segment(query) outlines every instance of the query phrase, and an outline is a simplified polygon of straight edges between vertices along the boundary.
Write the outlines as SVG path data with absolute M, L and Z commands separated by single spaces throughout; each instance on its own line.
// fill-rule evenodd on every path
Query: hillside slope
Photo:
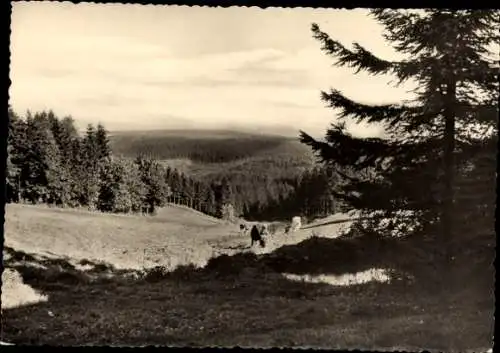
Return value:
M 112 345 L 234 346 L 251 347 L 291 346 L 295 347 L 359 349 L 363 347 L 384 350 L 486 351 L 492 343 L 494 297 L 482 295 L 468 284 L 462 293 L 446 292 L 446 301 L 457 311 L 450 314 L 441 295 L 430 293 L 421 284 L 410 281 L 373 282 L 344 286 L 301 280 L 301 273 L 314 279 L 317 274 L 340 274 L 387 263 L 387 256 L 371 247 L 349 239 L 325 239 L 338 235 L 339 228 L 346 224 L 339 214 L 311 224 L 291 235 L 276 234 L 264 249 L 257 247 L 249 249 L 249 236 L 238 233 L 238 224 L 230 224 L 178 207 L 166 207 L 155 217 L 100 214 L 76 210 L 60 210 L 37 206 L 7 205 L 4 258 L 6 269 L 2 298 L 7 305 L 2 308 L 2 341 L 18 344 Z M 181 264 L 203 264 L 211 258 L 203 269 L 183 265 L 168 273 L 153 268 L 143 278 L 134 271 L 115 269 L 149 267 L 161 264 L 171 268 Z M 250 252 L 271 252 L 257 257 Z M 324 237 L 311 237 L 313 232 Z
M 149 153 L 159 159 L 187 158 L 199 162 L 226 162 L 252 156 L 273 149 L 296 139 L 284 136 L 263 134 L 254 134 L 235 131 L 203 130 L 161 130 L 157 131 L 114 132 L 109 135 L 112 148 L 116 153 L 129 157 L 134 157 L 140 153 Z
M 312 232 L 307 228 L 286 236 L 282 232 L 268 239 L 266 248 L 250 247 L 250 237 L 241 233 L 238 224 L 228 223 L 183 206 L 169 205 L 159 210 L 155 216 L 107 214 L 75 209 L 61 209 L 38 205 L 7 204 L 6 209 L 4 259 L 6 264 L 12 262 L 38 267 L 45 263 L 44 267 L 67 263 L 76 269 L 85 269 L 90 264 L 100 264 L 105 267 L 112 266 L 118 270 L 140 270 L 161 266 L 171 271 L 180 266 L 193 265 L 197 267 L 205 266 L 209 260 L 223 254 L 230 255 L 252 252 L 258 254 L 269 253 L 283 245 L 296 244 L 312 235 L 337 236 L 346 224 L 327 224 L 318 228 L 313 224 L 307 226 L 317 228 Z M 25 284 L 17 272 L 8 266 L 2 277 L 3 281 L 2 305 L 3 309 L 44 301 L 46 297 Z
M 317 164 L 317 159 L 311 149 L 302 143 L 295 137 L 234 131 L 172 130 L 158 131 L 133 131 L 112 133 L 110 140 L 113 153 L 118 156 L 133 159 L 142 153 L 154 158 L 165 167 L 176 169 L 192 180 L 202 182 L 205 186 L 216 185 L 224 180 L 229 183 L 232 191 L 232 202 L 237 212 L 241 214 L 246 210 L 247 216 L 252 217 L 248 210 L 260 209 L 279 199 L 286 199 L 294 190 L 295 183 L 305 171 L 313 169 Z M 183 191 L 178 188 L 173 191 L 183 194 Z M 213 192 L 217 194 L 216 187 L 212 187 Z
M 171 206 L 159 211 L 158 217 L 147 217 L 136 215 L 119 215 L 95 213 L 80 210 L 58 209 L 36 206 L 9 204 L 6 208 L 5 237 L 5 246 L 26 252 L 52 256 L 71 258 L 77 260 L 106 261 L 119 268 L 139 268 L 153 266 L 158 263 L 171 267 L 190 262 L 202 266 L 212 254 L 211 248 L 206 244 L 205 239 L 218 236 L 222 232 L 226 231 L 227 226 L 214 219 L 191 210 Z
M 225 222 L 185 207 L 170 205 L 158 210 L 157 215 L 151 216 L 106 214 L 73 209 L 60 209 L 43 206 L 8 204 L 6 208 L 5 237 L 5 246 L 20 251 L 48 256 L 68 258 L 74 260 L 85 260 L 107 262 L 119 268 L 137 269 L 159 265 L 172 269 L 177 266 L 191 264 L 202 266 L 213 256 L 224 253 L 231 254 L 248 248 L 251 239 L 247 236 L 243 237 L 239 231 L 239 225 Z M 281 245 L 299 242 L 310 236 L 313 232 L 307 228 L 288 236 L 280 235 L 271 240 L 266 249 L 252 248 L 253 252 L 268 252 Z M 341 224 L 329 224 L 314 228 L 314 233 L 334 236 L 339 232 Z
M 251 171 L 262 172 L 268 170 L 269 165 L 281 168 L 285 174 L 306 168 L 314 164 L 314 157 L 309 147 L 302 144 L 297 139 L 278 135 L 255 134 L 233 131 L 174 130 L 154 131 L 114 132 L 109 138 L 114 153 L 128 158 L 134 158 L 139 154 L 144 153 L 149 154 L 169 165 L 191 175 L 214 178 L 221 170 L 230 171 Z

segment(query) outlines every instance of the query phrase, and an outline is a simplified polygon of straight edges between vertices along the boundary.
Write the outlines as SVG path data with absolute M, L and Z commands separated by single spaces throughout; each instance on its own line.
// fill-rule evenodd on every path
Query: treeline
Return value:
M 290 179 L 281 179 L 280 181 L 289 186 L 289 191 L 284 193 L 276 193 L 265 203 L 258 201 L 252 204 L 244 210 L 244 217 L 250 220 L 255 220 L 264 218 L 269 221 L 288 219 L 295 215 L 300 215 L 309 220 L 327 216 L 343 210 L 343 205 L 336 201 L 332 192 L 335 187 L 336 175 L 331 169 L 323 167 L 318 167 L 306 171 L 297 177 Z
M 139 157 L 134 161 L 113 157 L 109 144 L 107 132 L 101 124 L 96 127 L 89 125 L 84 135 L 80 136 L 71 117 L 58 118 L 52 111 L 47 112 L 27 113 L 24 119 L 9 109 L 9 126 L 7 172 L 7 202 L 45 203 L 68 207 L 82 207 L 109 212 L 151 212 L 157 207 L 162 205 L 171 191 L 164 179 L 162 167 L 154 160 L 143 157 Z
M 272 178 L 272 175 L 246 175 L 226 173 L 221 177 L 206 183 L 200 183 L 188 178 L 189 182 L 182 187 L 179 193 L 170 197 L 170 202 L 180 203 L 217 217 L 222 218 L 226 217 L 224 205 L 231 205 L 233 216 L 241 216 L 248 220 L 289 220 L 296 215 L 301 215 L 311 219 L 326 216 L 341 210 L 342 206 L 335 201 L 333 195 L 330 191 L 336 181 L 334 175 L 322 168 L 316 168 L 290 177 Z M 178 182 L 173 181 L 169 184 L 175 189 Z
M 156 208 L 164 206 L 172 196 L 187 197 L 191 186 L 196 191 L 203 189 L 197 183 L 175 170 L 163 167 L 158 161 L 146 155 L 140 155 L 133 159 L 114 156 L 110 147 L 108 133 L 102 125 L 88 125 L 85 133 L 80 136 L 71 117 L 58 118 L 52 111 L 32 114 L 28 112 L 24 118 L 19 116 L 10 108 L 9 113 L 9 126 L 7 172 L 7 202 L 23 202 L 52 204 L 65 207 L 84 207 L 105 212 L 127 213 L 132 212 L 154 213 Z M 215 214 L 216 200 L 208 192 L 208 212 Z
M 66 207 L 84 207 L 105 212 L 124 213 L 133 212 L 152 213 L 169 202 L 184 205 L 213 216 L 223 218 L 228 210 L 227 206 L 231 205 L 231 214 L 235 216 L 241 215 L 251 219 L 265 219 L 288 218 L 299 212 L 309 216 L 331 212 L 331 204 L 322 196 L 326 180 L 320 169 L 302 175 L 298 173 L 287 178 L 278 176 L 278 171 L 272 172 L 272 168 L 279 168 L 283 166 L 270 164 L 267 173 L 221 173 L 218 178 L 210 178 L 206 180 L 197 180 L 169 166 L 164 166 L 150 155 L 142 153 L 135 158 L 128 158 L 115 155 L 110 146 L 110 138 L 103 125 L 88 125 L 84 134 L 79 134 L 71 117 L 58 118 L 52 111 L 32 113 L 28 112 L 24 118 L 9 109 L 9 126 L 7 172 L 7 202 L 22 202 L 51 204 Z

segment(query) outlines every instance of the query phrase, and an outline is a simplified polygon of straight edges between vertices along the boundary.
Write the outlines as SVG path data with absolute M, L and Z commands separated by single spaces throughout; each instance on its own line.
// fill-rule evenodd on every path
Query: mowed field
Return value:
M 490 348 L 493 331 L 493 299 L 471 288 L 445 296 L 427 291 L 412 276 L 348 285 L 294 280 L 291 276 L 341 275 L 385 266 L 373 255 L 378 249 L 362 247 L 355 240 L 337 239 L 343 227 L 348 226 L 347 215 L 335 215 L 287 236 L 279 232 L 268 239 L 266 248 L 250 247 L 250 236 L 240 234 L 238 224 L 227 223 L 181 207 L 164 207 L 154 217 L 100 214 L 79 210 L 64 210 L 38 206 L 6 205 L 3 287 L 2 292 L 2 341 L 16 343 L 77 345 L 82 344 L 120 345 L 222 346 L 265 347 L 280 346 L 359 349 L 380 349 L 485 351 Z

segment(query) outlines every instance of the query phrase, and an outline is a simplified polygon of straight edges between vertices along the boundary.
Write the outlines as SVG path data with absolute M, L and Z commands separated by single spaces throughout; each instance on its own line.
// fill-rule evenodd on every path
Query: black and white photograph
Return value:
M 338 350 L 457 352 L 492 353 L 494 340 L 497 164 L 499 108 L 500 9 L 398 8 L 228 7 L 53 1 L 12 1 L 11 8 L 8 107 L 4 148 L 6 157 L 1 289 L 1 345 L 100 346 L 140 347 L 303 348 Z

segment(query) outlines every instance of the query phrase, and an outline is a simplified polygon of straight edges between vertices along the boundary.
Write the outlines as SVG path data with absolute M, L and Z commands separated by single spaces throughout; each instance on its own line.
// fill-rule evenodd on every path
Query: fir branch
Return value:
M 341 110 L 339 117 L 341 118 L 345 118 L 350 116 L 355 118 L 358 123 L 365 121 L 371 123 L 384 121 L 390 125 L 394 125 L 412 115 L 420 111 L 421 107 L 410 107 L 398 104 L 372 105 L 363 104 L 355 102 L 343 95 L 339 90 L 331 89 L 329 93 L 321 92 L 321 99 L 328 104 L 328 107 L 333 108 L 337 108 Z
M 313 23 L 311 29 L 313 33 L 313 37 L 322 43 L 322 50 L 328 54 L 337 57 L 338 59 L 336 63 L 338 65 L 358 68 L 357 72 L 364 70 L 372 74 L 382 74 L 390 72 L 394 66 L 393 62 L 384 60 L 376 57 L 357 43 L 354 43 L 354 51 L 349 50 L 337 41 L 332 40 L 327 33 L 321 31 L 316 23 Z
M 379 138 L 359 138 L 353 137 L 346 133 L 343 126 L 336 125 L 332 125 L 332 128 L 327 131 L 326 142 L 318 141 L 302 131 L 300 133 L 300 141 L 305 144 L 310 146 L 314 152 L 318 154 L 322 161 L 332 165 L 349 166 L 356 170 L 363 170 L 372 167 L 376 167 L 394 152 L 392 146 L 389 142 Z

